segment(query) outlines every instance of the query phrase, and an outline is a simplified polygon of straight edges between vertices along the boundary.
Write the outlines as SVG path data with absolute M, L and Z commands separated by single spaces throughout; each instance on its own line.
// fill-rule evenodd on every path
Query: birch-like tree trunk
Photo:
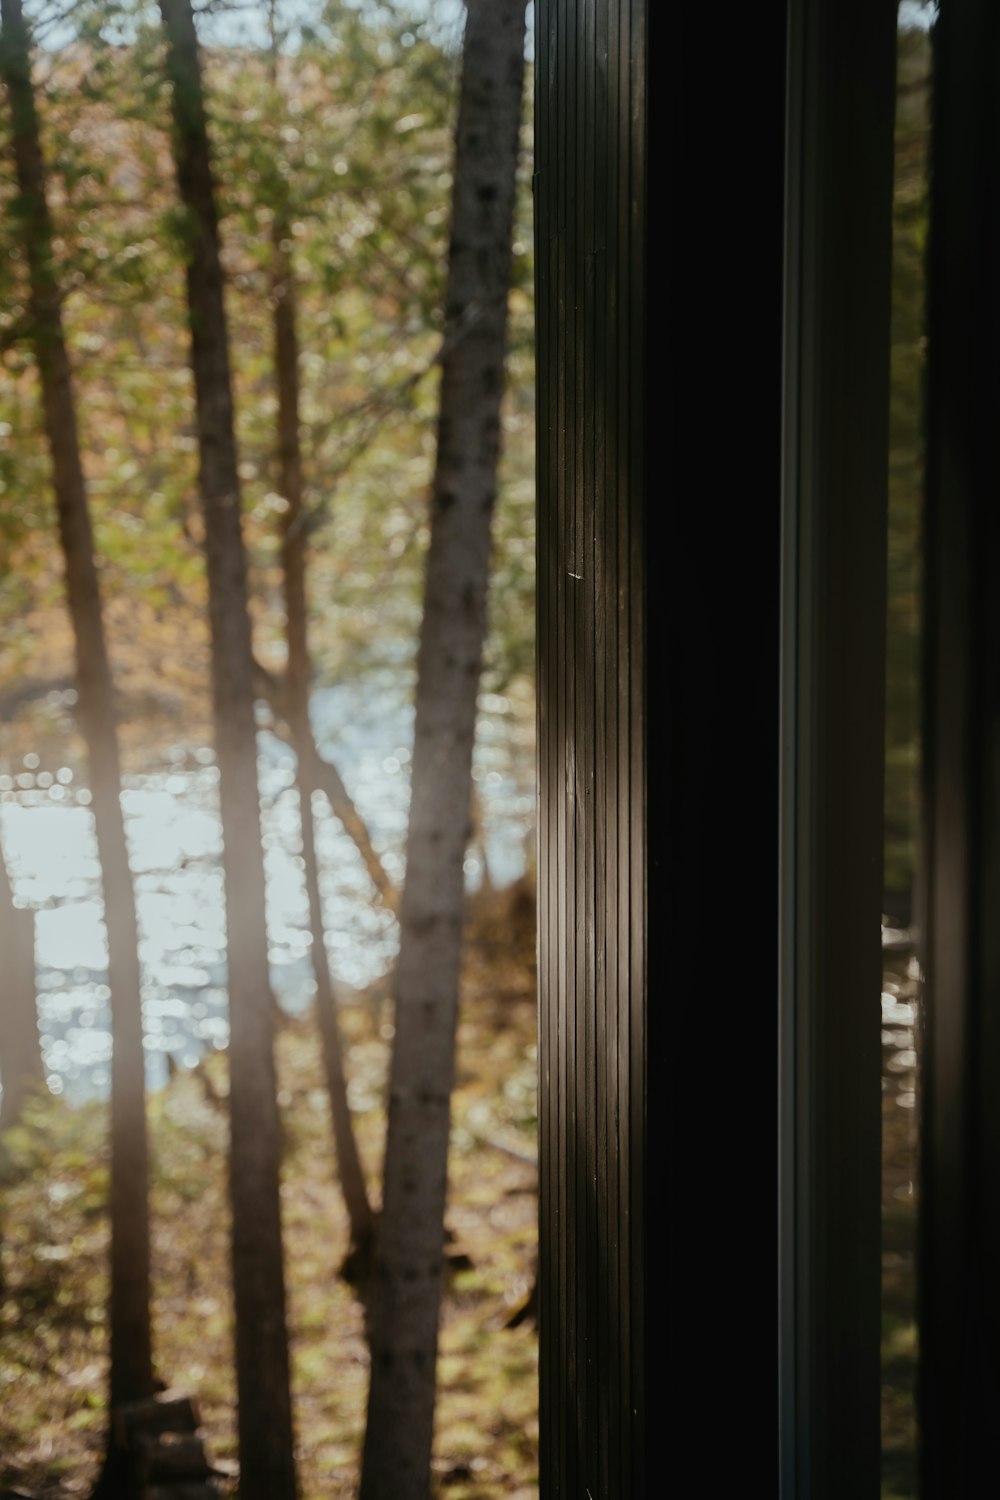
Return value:
M 109 980 L 113 1030 L 111 1128 L 110 1398 L 112 1406 L 151 1395 L 153 1387 L 150 1320 L 150 1263 L 144 1067 L 137 920 L 120 796 L 121 778 L 114 703 L 85 478 L 81 458 L 72 373 L 65 339 L 39 126 L 31 75 L 28 35 L 20 0 L 1 0 L 2 72 L 9 104 L 19 196 L 17 206 L 30 282 L 30 328 L 39 374 L 46 436 L 50 452 L 68 606 L 74 635 L 78 697 L 77 718 L 87 747 L 92 807 L 99 850 L 109 954 Z
M 252 651 L 229 352 L 216 203 L 199 54 L 190 0 L 160 0 L 174 123 L 173 150 L 180 198 L 186 211 L 186 274 L 199 455 L 199 482 L 204 519 L 212 651 L 212 692 L 224 851 L 230 1020 L 230 1184 L 241 1500 L 292 1500 L 296 1493 L 280 1206 L 281 1134 L 273 1047 L 274 1007 L 268 968 L 264 871 L 257 772 Z
M 376 1241 L 371 1378 L 361 1489 L 362 1500 L 422 1500 L 429 1494 L 438 1328 L 444 1260 L 444 1219 L 464 894 L 464 861 L 470 829 L 472 750 L 485 628 L 492 517 L 497 479 L 515 184 L 524 71 L 525 0 L 469 0 L 458 119 L 437 450 L 418 672 L 412 790 L 401 928 L 383 1204 Z

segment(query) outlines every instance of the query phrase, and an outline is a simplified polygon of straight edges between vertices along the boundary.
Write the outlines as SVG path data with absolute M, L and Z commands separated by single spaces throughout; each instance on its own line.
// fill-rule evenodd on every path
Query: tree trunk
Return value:
M 3 991 L 0 1001 L 0 1081 L 4 1085 L 0 1109 L 0 1131 L 18 1122 L 27 1094 L 42 1087 L 44 1075 L 38 1025 L 34 947 L 34 917 L 32 912 L 15 907 L 6 865 L 0 849 L 0 957 L 4 967 Z
M 290 1500 L 296 1493 L 280 1210 L 281 1137 L 273 1047 L 274 1017 L 267 956 L 264 871 L 257 776 L 252 651 L 219 236 L 200 63 L 190 0 L 160 0 L 174 125 L 173 151 L 180 196 L 187 214 L 187 287 L 199 450 L 199 481 L 205 526 L 212 653 L 212 687 L 224 852 L 230 1016 L 230 1181 L 239 1437 L 242 1500 Z
M 304 870 L 312 936 L 312 962 L 316 985 L 316 1008 L 341 1186 L 351 1227 L 351 1243 L 347 1260 L 353 1279 L 365 1282 L 371 1248 L 374 1222 L 349 1108 L 337 1005 L 327 954 L 312 804 L 312 762 L 316 755 L 309 715 L 310 665 L 308 647 L 306 566 L 307 562 L 307 529 L 303 502 L 301 451 L 299 439 L 299 383 L 295 277 L 288 246 L 291 234 L 287 211 L 280 209 L 273 218 L 274 275 L 273 280 L 275 366 L 278 401 L 278 446 L 281 492 L 286 503 L 282 541 L 282 556 L 288 654 L 285 682 L 286 710 L 297 758 L 297 788 L 300 805 Z
M 371 1379 L 361 1490 L 362 1500 L 422 1500 L 429 1492 L 438 1325 L 442 1283 L 448 1145 L 464 891 L 464 859 L 469 835 L 472 751 L 486 612 L 491 523 L 498 462 L 512 226 L 524 65 L 524 0 L 469 0 L 457 132 L 445 339 L 424 611 L 419 652 L 412 792 L 403 901 L 383 1204 L 376 1244 Z
M 77 717 L 87 747 L 93 811 L 101 865 L 108 943 L 113 1039 L 111 1115 L 112 1119 L 110 1325 L 111 1360 L 110 1391 L 112 1405 L 149 1396 L 152 1391 L 147 1143 L 137 920 L 120 797 L 119 755 L 110 669 L 106 646 L 85 479 L 81 461 L 73 385 L 63 328 L 38 122 L 30 72 L 28 35 L 19 0 L 2 0 L 2 67 L 10 108 L 24 247 L 29 269 L 31 329 L 40 380 L 46 434 L 51 456 L 68 604 L 74 634 L 78 699 Z

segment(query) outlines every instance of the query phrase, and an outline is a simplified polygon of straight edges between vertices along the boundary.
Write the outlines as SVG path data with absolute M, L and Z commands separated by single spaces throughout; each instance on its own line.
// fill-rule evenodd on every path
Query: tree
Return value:
M 524 0 L 471 0 L 467 14 L 456 146 L 436 460 L 431 503 L 431 531 L 418 662 L 412 787 L 396 998 L 396 1034 L 392 1062 L 383 1203 L 376 1244 L 372 1340 L 372 1367 L 361 1491 L 363 1500 L 416 1500 L 429 1494 L 438 1323 L 442 1287 L 447 1161 L 464 900 L 464 859 L 470 831 L 471 773 L 478 686 L 485 633 L 492 514 L 496 489 L 517 157 L 524 71 Z
M 312 964 L 316 986 L 316 1016 L 320 1034 L 340 1183 L 352 1230 L 348 1259 L 360 1281 L 367 1275 L 374 1223 L 349 1106 L 337 1006 L 327 953 L 312 800 L 319 758 L 309 717 L 311 670 L 308 641 L 307 579 L 308 515 L 304 504 L 300 422 L 299 354 L 295 271 L 291 253 L 292 219 L 283 181 L 278 173 L 271 229 L 273 257 L 272 292 L 279 480 L 285 504 L 282 538 L 282 560 L 288 654 L 283 686 L 284 711 L 297 757 L 296 781 L 299 800 L 305 882 L 312 936 Z M 277 38 L 273 7 L 271 14 L 273 81 L 277 97 Z
M 291 1500 L 296 1492 L 280 1206 L 281 1133 L 273 1048 L 274 1003 L 269 984 L 264 873 L 257 775 L 252 651 L 229 355 L 217 213 L 199 55 L 190 0 L 160 0 L 174 125 L 173 148 L 179 194 L 186 214 L 186 277 L 197 422 L 200 493 L 204 520 L 212 652 L 212 689 L 224 854 L 230 1018 L 230 1181 L 241 1490 L 242 1500 Z
M 29 329 L 40 381 L 45 430 L 51 461 L 67 599 L 75 646 L 79 722 L 87 746 L 93 811 L 101 866 L 109 958 L 108 967 L 113 1032 L 111 1130 L 110 1398 L 112 1407 L 153 1393 L 150 1311 L 150 1263 L 144 1065 L 137 921 L 120 796 L 121 783 L 116 718 L 85 478 L 81 458 L 73 379 L 66 345 L 41 142 L 31 75 L 28 32 L 19 0 L 3 0 L 0 62 L 9 105 L 19 198 L 17 208 L 29 281 Z M 108 1476 L 115 1468 L 112 1448 Z

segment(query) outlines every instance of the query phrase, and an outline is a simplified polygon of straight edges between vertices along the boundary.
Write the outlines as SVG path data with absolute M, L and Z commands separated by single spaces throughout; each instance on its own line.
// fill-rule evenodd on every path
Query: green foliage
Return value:
M 222 224 L 241 468 L 258 653 L 280 669 L 284 647 L 277 544 L 284 501 L 278 492 L 271 315 L 272 225 L 285 223 L 298 292 L 306 501 L 312 517 L 311 640 L 319 677 L 329 682 L 392 665 L 407 692 L 419 618 L 434 437 L 458 56 L 434 7 L 291 4 L 277 3 L 269 39 L 266 6 L 248 22 L 223 7 L 202 20 L 209 105 Z M 159 721 L 198 737 L 207 729 L 207 635 L 182 263 L 185 223 L 177 204 L 169 153 L 169 117 L 156 12 L 146 5 L 88 0 L 72 12 L 73 42 L 35 57 L 64 309 L 74 367 L 116 681 L 133 710 L 128 714 L 132 751 L 153 741 Z M 72 670 L 56 563 L 45 455 L 30 351 L 17 326 L 25 301 L 22 257 L 3 207 L 15 201 L 9 154 L 2 155 L 0 174 L 0 422 L 11 429 L 0 460 L 0 484 L 18 499 L 0 517 L 0 628 L 15 647 L 0 661 L 0 689 L 24 674 L 44 680 Z M 505 454 L 496 527 L 496 568 L 486 687 L 497 690 L 533 669 L 534 501 L 530 158 L 522 165 Z

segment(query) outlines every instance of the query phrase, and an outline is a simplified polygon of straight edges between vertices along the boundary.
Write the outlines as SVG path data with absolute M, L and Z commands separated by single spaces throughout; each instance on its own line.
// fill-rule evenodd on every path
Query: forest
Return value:
M 531 1495 L 537 1490 L 533 683 L 534 563 L 530 11 L 522 0 L 210 3 L 187 0 L 1 0 L 0 21 L 0 1172 L 0 1494 L 284 1498 Z

